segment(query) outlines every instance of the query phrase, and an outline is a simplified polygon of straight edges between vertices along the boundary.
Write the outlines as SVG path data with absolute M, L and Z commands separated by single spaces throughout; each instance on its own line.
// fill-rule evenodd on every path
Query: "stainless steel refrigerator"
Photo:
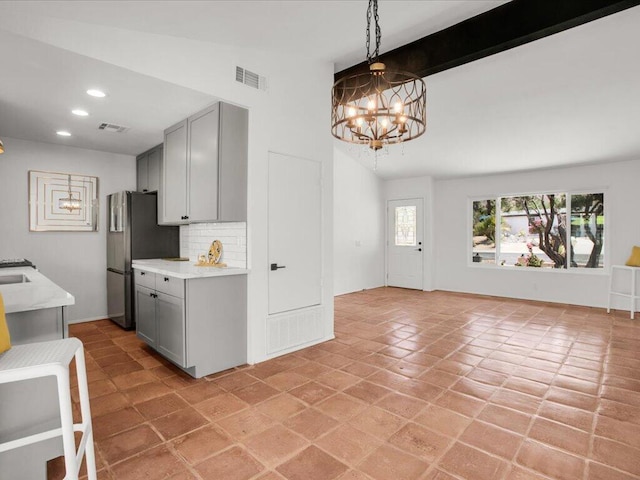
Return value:
M 138 259 L 179 257 L 179 226 L 157 226 L 157 194 L 122 191 L 107 196 L 108 212 L 107 247 L 107 281 L 108 315 L 110 319 L 125 329 L 135 328 L 135 301 L 132 260 Z

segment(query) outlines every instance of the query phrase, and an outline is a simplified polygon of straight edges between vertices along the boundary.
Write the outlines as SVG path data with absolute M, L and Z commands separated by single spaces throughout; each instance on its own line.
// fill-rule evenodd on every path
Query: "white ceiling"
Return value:
M 3 29 L 13 20 L 34 24 L 47 17 L 252 48 L 274 50 L 335 62 L 337 71 L 365 59 L 364 34 L 367 1 L 238 1 L 161 2 L 139 1 L 64 1 L 24 2 L 0 1 L 0 52 L 3 72 L 0 78 L 0 137 L 9 136 L 123 153 L 135 154 L 161 141 L 162 129 L 215 100 L 210 96 L 26 38 L 29 30 L 11 33 Z M 634 128 L 640 113 L 640 56 L 636 54 L 640 39 L 640 6 L 576 28 L 427 78 L 429 123 L 425 135 L 378 158 L 377 174 L 388 179 L 430 174 L 439 177 L 472 175 L 640 157 L 640 142 Z M 427 1 L 379 0 L 384 52 L 500 5 L 504 1 Z M 100 102 L 81 93 L 98 79 L 110 88 L 108 102 Z M 126 134 L 112 134 L 94 131 L 102 121 L 124 124 L 133 128 Z M 373 165 L 370 154 L 336 141 L 336 145 L 369 166 Z M 69 116 L 68 109 L 83 106 L 93 113 L 87 120 Z M 54 131 L 63 128 L 73 129 L 75 135 L 69 139 L 56 138 Z

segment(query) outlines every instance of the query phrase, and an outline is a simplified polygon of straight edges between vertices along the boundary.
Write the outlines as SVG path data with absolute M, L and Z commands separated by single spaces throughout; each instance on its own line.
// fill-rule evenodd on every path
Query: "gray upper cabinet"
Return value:
M 247 208 L 247 156 L 248 134 L 248 110 L 220 102 L 165 130 L 164 154 L 161 186 L 159 192 L 159 224 L 181 224 L 201 222 L 232 221 L 245 221 Z
M 154 192 L 159 191 L 161 179 L 161 168 L 163 152 L 163 145 L 161 144 L 136 157 L 137 158 L 137 191 L 145 193 L 148 192 Z

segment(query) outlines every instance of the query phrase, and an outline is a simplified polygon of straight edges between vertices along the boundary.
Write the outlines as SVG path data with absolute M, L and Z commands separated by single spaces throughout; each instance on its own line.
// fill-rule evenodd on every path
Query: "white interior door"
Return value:
M 321 304 L 321 163 L 313 161 L 274 153 L 269 153 L 268 233 L 269 285 L 269 314 L 273 314 Z
M 398 287 L 423 290 L 423 199 L 396 200 L 388 201 L 388 224 L 387 247 L 387 285 Z

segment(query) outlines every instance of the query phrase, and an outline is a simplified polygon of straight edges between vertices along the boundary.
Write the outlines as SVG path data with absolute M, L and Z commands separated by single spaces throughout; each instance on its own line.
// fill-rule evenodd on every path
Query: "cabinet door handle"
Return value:
M 145 275 L 145 272 L 140 272 L 140 275 L 143 276 Z
M 286 268 L 286 266 L 278 266 L 278 264 L 276 263 L 272 263 L 270 266 L 270 270 L 273 271 L 280 269 Z
M 167 282 L 169 281 L 169 277 L 164 277 L 164 281 Z

